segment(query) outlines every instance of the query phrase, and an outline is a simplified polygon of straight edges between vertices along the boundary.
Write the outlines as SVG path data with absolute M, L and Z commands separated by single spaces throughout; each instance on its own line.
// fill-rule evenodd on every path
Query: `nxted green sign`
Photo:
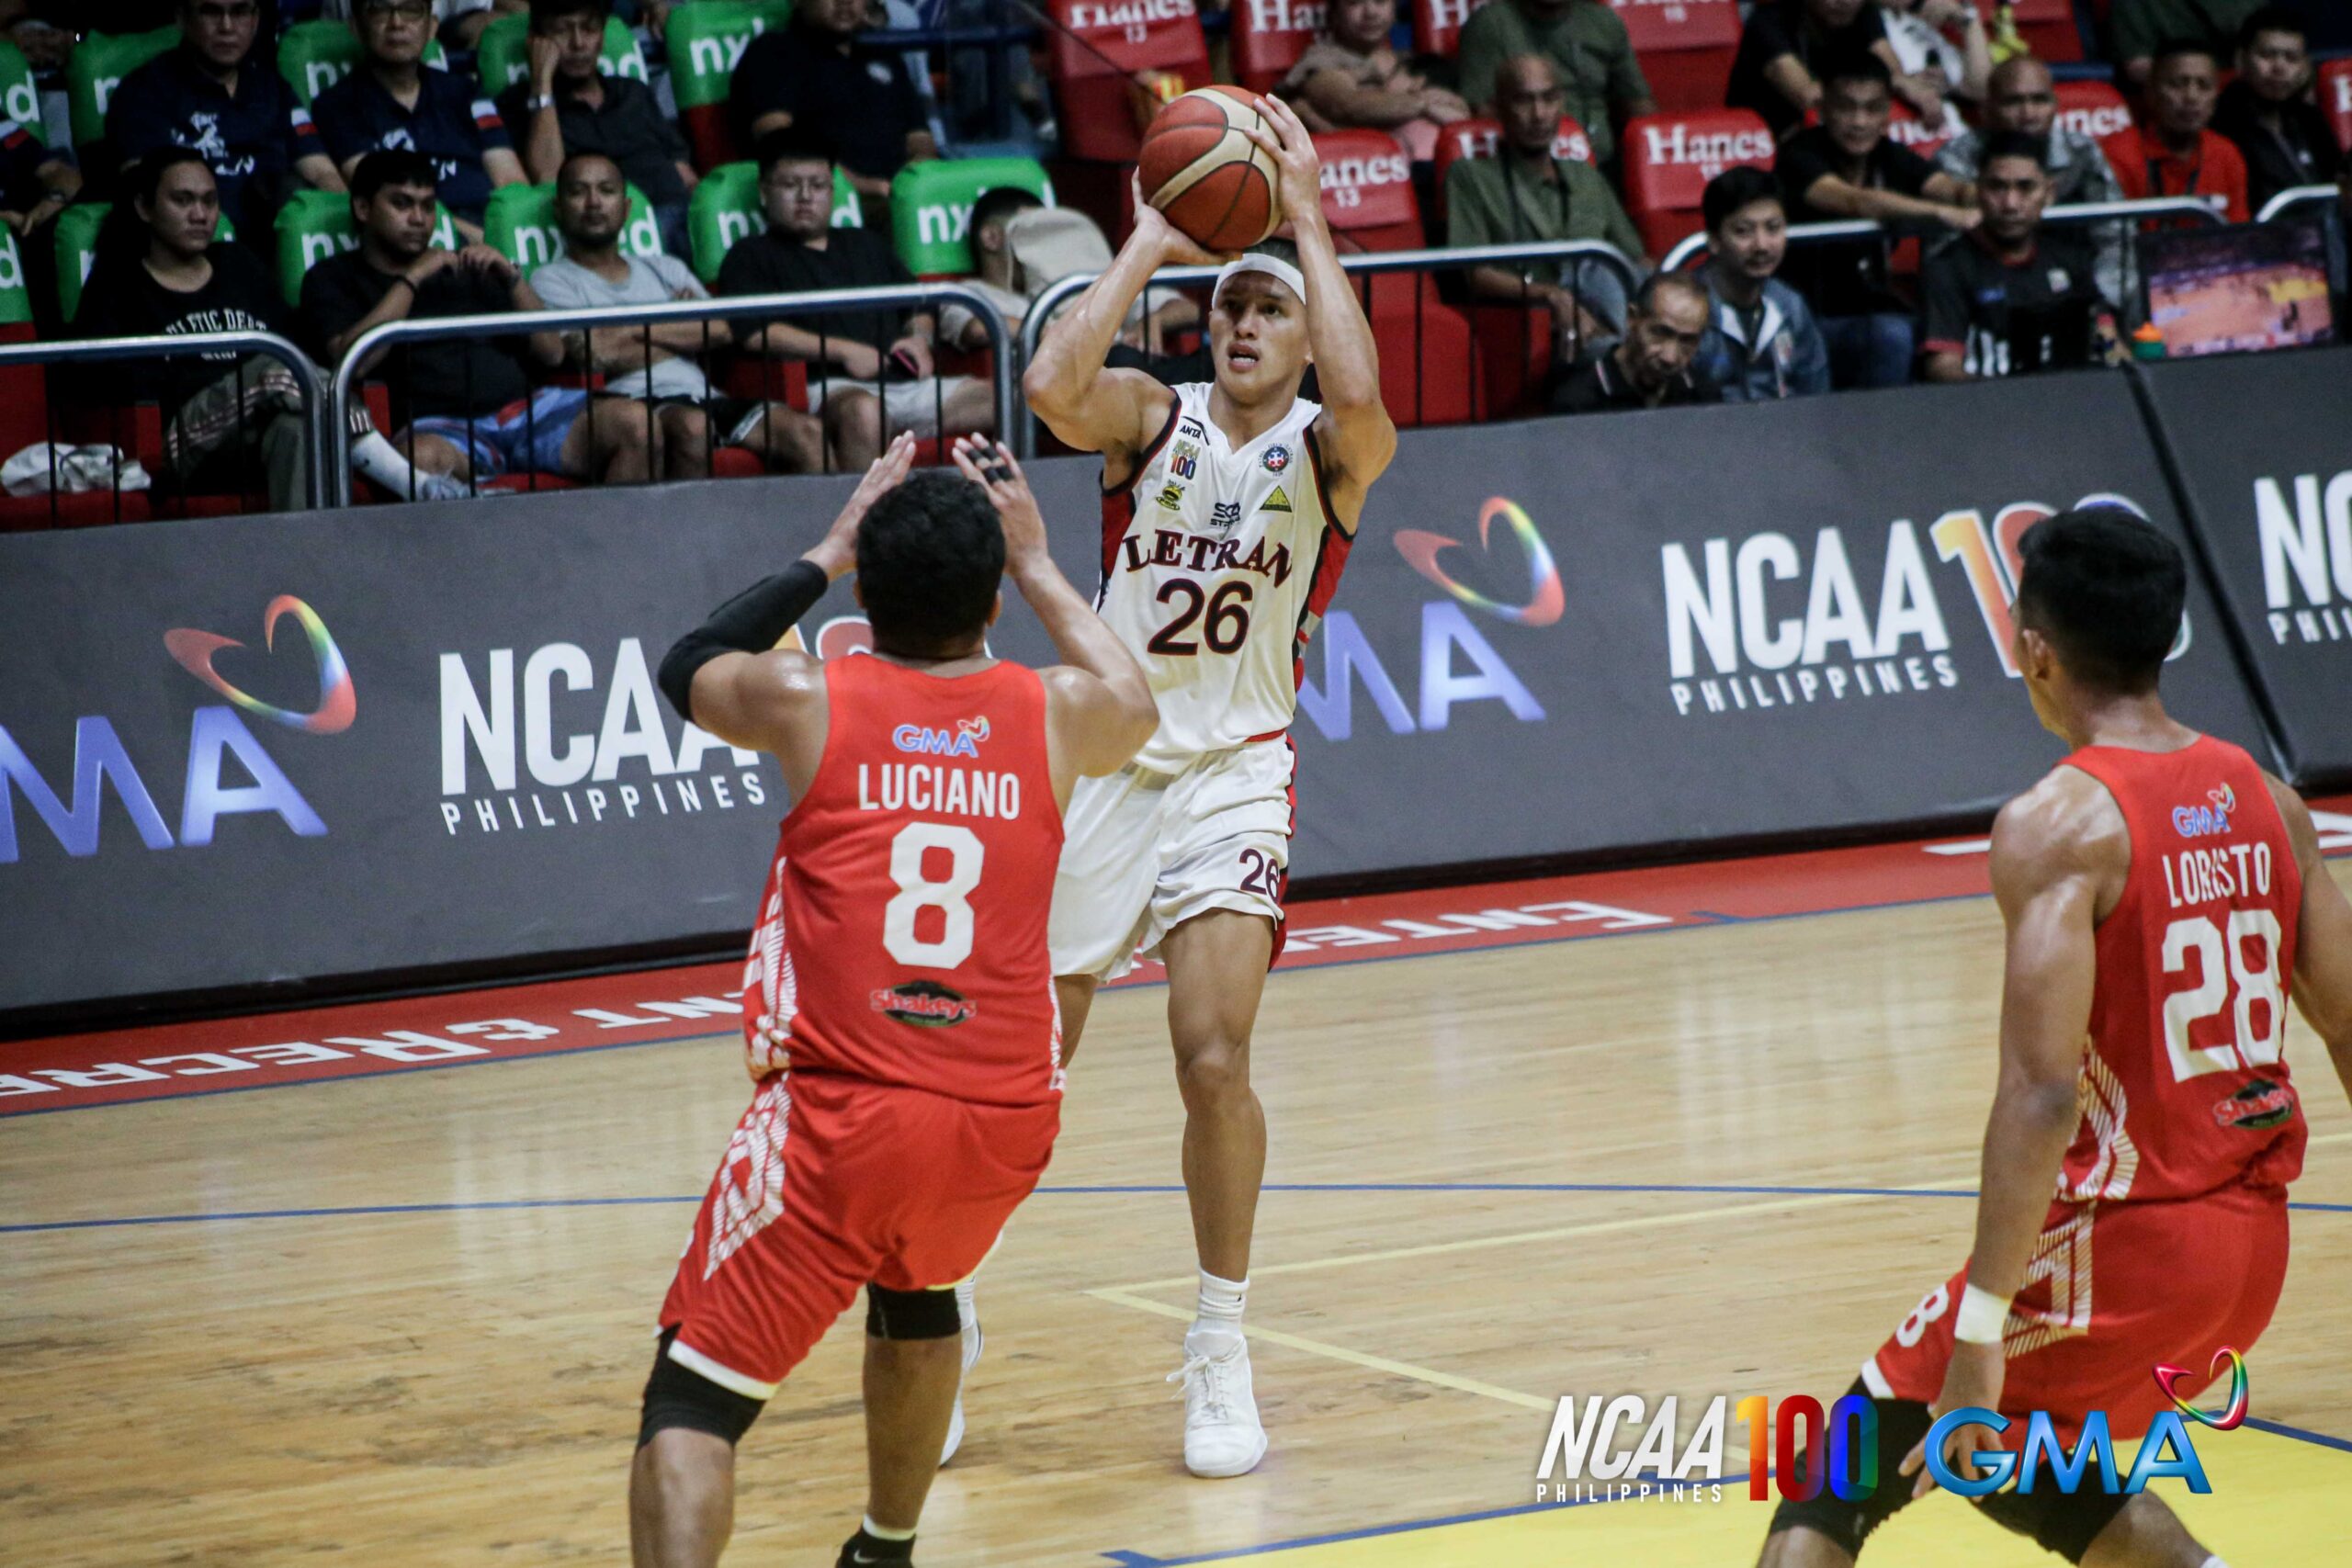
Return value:
M 891 205 L 896 249 L 910 270 L 919 275 L 961 275 L 977 269 L 968 233 L 973 205 L 987 191 L 1010 186 L 1029 190 L 1047 205 L 1054 204 L 1053 187 L 1041 164 L 1026 158 L 989 158 L 930 161 L 906 165 L 893 180 Z

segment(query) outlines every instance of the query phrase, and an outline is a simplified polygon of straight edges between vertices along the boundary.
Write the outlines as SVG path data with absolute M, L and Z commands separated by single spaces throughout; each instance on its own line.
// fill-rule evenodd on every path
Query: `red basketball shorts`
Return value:
M 679 1328 L 670 1357 L 735 1393 L 765 1400 L 869 1282 L 902 1292 L 953 1286 L 976 1271 L 1016 1206 L 1034 1190 L 1046 1166 L 1058 1124 L 1058 1102 L 1025 1107 L 984 1106 L 911 1089 L 805 1072 L 776 1075 L 763 1082 L 729 1141 L 662 1310 L 660 1326 Z
M 2104 1411 L 2118 1441 L 2141 1437 L 2156 1413 L 2172 1406 L 2152 1375 L 2160 1362 L 2188 1368 L 2200 1386 L 2215 1355 L 2224 1347 L 2248 1352 L 2268 1323 L 2283 1286 L 2289 1249 L 2289 1218 L 2283 1190 L 2233 1187 L 2192 1200 L 2104 1205 L 2053 1203 L 2005 1332 L 2007 1365 L 2000 1410 L 2021 1421 L 2004 1435 L 2009 1448 L 2022 1446 L 2027 1414 L 2044 1410 L 2070 1445 L 2088 1412 Z M 1862 1369 L 1863 1382 L 1873 1395 L 1931 1404 L 1939 1393 L 1953 1347 L 1954 1311 L 1967 1281 L 1964 1269 L 1928 1296 Z

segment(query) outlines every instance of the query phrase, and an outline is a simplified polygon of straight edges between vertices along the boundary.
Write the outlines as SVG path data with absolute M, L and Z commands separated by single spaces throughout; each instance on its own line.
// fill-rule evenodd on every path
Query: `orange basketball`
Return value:
M 1208 250 L 1235 253 L 1267 237 L 1277 224 L 1276 168 L 1271 156 L 1240 133 L 1243 126 L 1272 129 L 1244 89 L 1216 85 L 1182 93 L 1159 111 L 1144 136 L 1138 159 L 1142 195 L 1179 230 Z

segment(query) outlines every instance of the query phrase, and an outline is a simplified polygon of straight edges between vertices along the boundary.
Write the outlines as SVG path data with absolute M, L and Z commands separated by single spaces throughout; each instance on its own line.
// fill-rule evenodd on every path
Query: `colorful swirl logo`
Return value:
M 2152 1369 L 2155 1382 L 2184 1416 L 2205 1427 L 2222 1431 L 2234 1429 L 2244 1422 L 2248 1413 L 2250 1381 L 2245 1359 L 2235 1348 L 2225 1347 L 2214 1354 L 2207 1376 L 2216 1375 L 2225 1359 L 2231 1369 L 2229 1393 L 2225 1402 L 2218 1412 L 2205 1412 L 2189 1404 L 2178 1391 L 2180 1383 L 2195 1375 L 2188 1369 L 2163 1363 Z
M 293 595 L 282 594 L 270 601 L 265 611 L 265 649 L 274 649 L 275 627 L 283 615 L 293 615 L 305 631 L 318 663 L 320 694 L 317 707 L 306 715 L 266 704 L 232 686 L 213 669 L 212 659 L 219 650 L 246 646 L 235 639 L 196 629 L 179 628 L 165 632 L 163 641 L 174 659 L 191 674 L 242 710 L 296 730 L 321 735 L 339 733 L 348 728 L 356 717 L 356 690 L 347 666 L 324 622 L 310 605 Z
M 1551 552 L 1527 513 L 1509 498 L 1496 497 L 1486 501 L 1479 514 L 1478 536 L 1481 547 L 1487 547 L 1492 522 L 1499 515 L 1509 523 L 1528 559 L 1530 581 L 1528 603 L 1516 606 L 1500 603 L 1457 581 L 1437 563 L 1442 551 L 1461 547 L 1462 541 L 1428 532 L 1402 529 L 1394 537 L 1398 551 L 1419 572 L 1460 601 L 1511 623 L 1541 627 L 1559 622 L 1565 608 L 1564 588 Z

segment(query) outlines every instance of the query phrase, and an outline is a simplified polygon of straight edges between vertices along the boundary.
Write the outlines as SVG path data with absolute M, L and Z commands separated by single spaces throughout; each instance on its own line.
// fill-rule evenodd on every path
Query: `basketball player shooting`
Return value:
M 2026 533 L 2016 610 L 2018 661 L 2038 716 L 2075 751 L 1997 817 L 1991 849 L 1992 885 L 2007 929 L 1998 1087 L 1985 1132 L 1974 1247 L 1967 1267 L 1928 1296 L 1863 1368 L 1852 1392 L 1876 1403 L 1881 1485 L 1866 1499 L 1782 1503 L 1761 1556 L 1763 1568 L 1845 1568 L 1880 1522 L 1935 1484 L 1924 1448 L 1934 1417 L 1976 1406 L 2011 1417 L 2006 1435 L 1972 1424 L 1951 1432 L 1943 1450 L 1955 1476 L 1981 1477 L 1973 1454 L 2022 1444 L 2030 1414 L 2045 1411 L 2071 1452 L 2091 1412 L 2104 1412 L 2118 1441 L 2141 1437 L 2170 1400 L 2152 1373 L 2160 1363 L 2208 1373 L 2223 1349 L 2249 1350 L 2272 1316 L 2288 1263 L 2287 1186 L 2301 1168 L 2309 1127 L 2283 1053 L 2290 994 L 2352 1094 L 2352 908 L 2327 873 L 2308 808 L 2241 749 L 2185 728 L 2165 712 L 2157 680 L 2181 625 L 2187 574 L 2179 550 L 2142 519 L 2113 509 L 2049 518 Z M 2045 1470 L 2030 1495 L 2008 1487 L 1979 1501 L 1988 1517 L 2072 1562 L 2101 1568 L 2224 1568 L 2155 1494 L 2060 1489 Z
M 1267 129 L 1246 131 L 1276 165 L 1278 211 L 1294 228 L 1297 263 L 1263 250 L 1228 260 L 1215 287 L 1208 323 L 1216 380 L 1169 389 L 1141 373 L 1104 367 L 1129 308 L 1160 265 L 1216 262 L 1138 197 L 1136 227 L 1111 266 L 1051 328 L 1023 381 L 1031 408 L 1064 443 L 1103 455 L 1102 615 L 1144 664 L 1160 707 L 1160 728 L 1130 768 L 1081 784 L 1072 800 L 1050 929 L 1066 1043 L 1075 1045 L 1099 984 L 1126 972 L 1138 950 L 1165 963 L 1176 1071 L 1186 1114 L 1182 1156 L 1200 1265 L 1199 1313 L 1184 1342 L 1185 1463 L 1202 1477 L 1246 1474 L 1266 1452 L 1240 1325 L 1267 1140 L 1263 1114 L 1250 1080 L 1250 1037 L 1267 970 L 1279 951 L 1293 819 L 1295 754 L 1288 742 L 1302 650 L 1333 594 L 1371 485 L 1394 456 L 1396 432 L 1381 401 L 1374 337 L 1343 271 L 1319 204 L 1319 164 L 1306 127 L 1279 99 L 1260 98 Z M 1319 406 L 1296 395 L 1311 360 L 1325 400 Z
M 634 1568 L 711 1568 L 732 1531 L 734 1447 L 769 1397 L 864 1287 L 868 1296 L 864 1382 L 870 1489 L 865 1519 L 839 1556 L 841 1567 L 910 1562 L 915 1528 L 957 1408 L 963 1343 L 956 1293 L 1044 1171 L 1057 1127 L 1062 1073 L 1046 936 L 1047 908 L 1074 780 L 1117 771 L 1153 733 L 1158 718 L 1142 669 L 1052 564 L 1035 502 L 1010 454 L 967 437 L 955 453 L 965 478 L 934 471 L 907 479 L 914 438 L 903 434 L 871 468 L 827 536 L 797 563 L 725 604 L 664 659 L 661 684 L 679 713 L 731 744 L 774 753 L 794 804 L 780 830 L 744 976 L 744 1040 L 756 1094 L 731 1137 L 664 1303 L 629 1490 Z M 872 656 L 822 662 L 775 644 L 852 564 L 874 637 Z M 988 655 L 1002 576 L 1017 585 L 1067 663 L 1036 671 Z

